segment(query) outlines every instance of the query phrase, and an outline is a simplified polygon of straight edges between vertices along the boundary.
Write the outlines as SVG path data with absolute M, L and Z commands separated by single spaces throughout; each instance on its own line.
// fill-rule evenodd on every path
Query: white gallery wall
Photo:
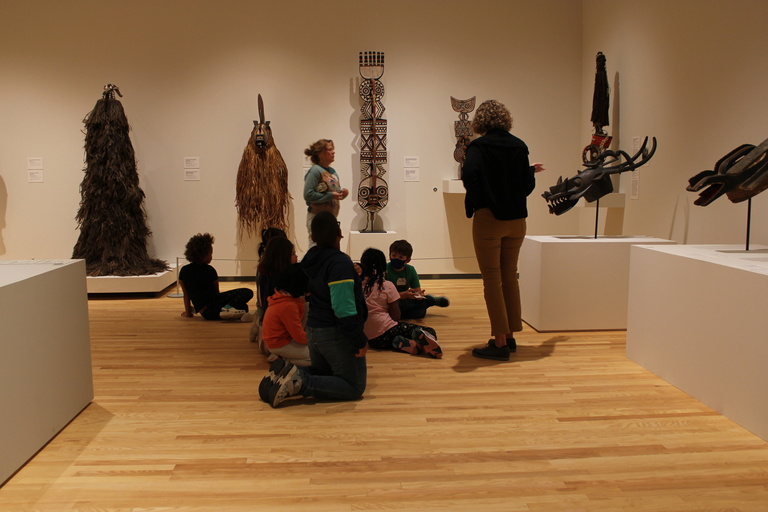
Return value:
M 638 200 L 627 199 L 623 217 L 623 233 L 651 235 L 690 244 L 746 243 L 747 202 L 733 203 L 724 195 L 705 207 L 692 204 L 699 195 L 685 190 L 689 178 L 701 171 L 713 169 L 718 160 L 743 143 L 757 145 L 768 137 L 768 70 L 764 65 L 768 50 L 768 35 L 763 26 L 768 16 L 768 2 L 760 0 L 656 0 L 603 2 L 584 0 L 583 58 L 593 59 L 599 49 L 607 55 L 609 81 L 613 89 L 611 133 L 618 134 L 621 148 L 631 148 L 633 137 L 649 135 L 659 138 L 659 150 L 649 165 L 638 171 Z M 751 243 L 768 244 L 768 192 L 752 198 Z M 581 117 L 590 115 L 591 97 L 585 90 Z M 630 173 L 621 175 L 621 190 L 629 194 Z M 584 75 L 582 87 L 587 88 L 594 77 Z
M 151 230 L 150 254 L 174 263 L 191 234 L 208 231 L 216 236 L 215 263 L 221 275 L 252 275 L 258 238 L 239 239 L 234 201 L 237 168 L 257 112 L 257 94 L 262 94 L 277 146 L 287 163 L 294 204 L 291 214 L 292 234 L 301 255 L 307 247 L 303 200 L 304 148 L 319 138 L 332 138 L 337 146 L 335 167 L 352 194 L 342 205 L 340 219 L 345 230 L 364 228 L 365 216 L 354 200 L 360 178 L 359 141 L 358 51 L 385 51 L 384 100 L 388 129 L 390 203 L 381 214 L 384 227 L 413 242 L 417 269 L 423 273 L 473 273 L 477 271 L 462 194 L 443 193 L 443 181 L 458 178 L 458 166 L 452 157 L 455 141 L 450 97 L 500 100 L 508 105 L 516 121 L 512 131 L 528 143 L 532 159 L 547 165 L 529 202 L 529 234 L 578 234 L 593 230 L 594 208 L 577 208 L 559 217 L 549 214 L 541 194 L 561 175 L 570 176 L 579 169 L 581 148 L 589 141 L 594 55 L 599 49 L 607 55 L 614 123 L 608 128 L 622 148 L 630 149 L 633 136 L 656 135 L 660 149 L 649 167 L 639 172 L 639 199 L 626 201 L 626 209 L 603 209 L 605 232 L 657 236 L 690 243 L 730 243 L 742 241 L 746 207 L 722 198 L 706 208 L 691 206 L 695 195 L 685 191 L 686 180 L 741 143 L 759 143 L 765 136 L 765 93 L 768 74 L 759 64 L 768 42 L 758 23 L 768 9 L 759 1 L 720 2 L 688 0 L 631 2 L 477 0 L 387 1 L 374 4 L 351 1 L 178 0 L 117 2 L 0 0 L 0 259 L 68 258 L 77 239 L 76 217 L 83 174 L 83 117 L 92 109 L 106 82 L 119 85 L 129 122 Z M 768 196 L 753 200 L 753 241 L 767 243 L 768 229 L 764 225 Z M 403 181 L 404 157 L 419 156 L 419 182 Z M 184 157 L 200 158 L 200 181 L 184 181 Z M 29 183 L 28 159 L 42 158 L 44 182 Z

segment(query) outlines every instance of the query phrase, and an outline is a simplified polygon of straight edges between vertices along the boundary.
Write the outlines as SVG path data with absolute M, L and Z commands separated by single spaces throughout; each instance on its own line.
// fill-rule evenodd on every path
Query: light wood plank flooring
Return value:
M 369 384 L 363 400 L 347 403 L 289 402 L 274 410 L 258 400 L 257 385 L 267 369 L 266 360 L 247 339 L 250 324 L 181 318 L 181 298 L 102 298 L 89 300 L 95 391 L 95 401 L 0 490 L 0 510 L 7 511 L 321 511 L 393 510 L 398 511 L 768 511 L 768 444 L 625 358 L 625 332 L 538 333 L 529 328 L 518 336 L 519 350 L 510 362 L 500 363 L 472 358 L 469 351 L 489 338 L 480 280 L 426 280 L 428 291 L 448 295 L 452 303 L 448 309 L 433 308 L 424 323 L 436 327 L 446 358 L 434 360 L 389 352 L 369 352 Z M 254 283 L 223 283 L 226 288 Z

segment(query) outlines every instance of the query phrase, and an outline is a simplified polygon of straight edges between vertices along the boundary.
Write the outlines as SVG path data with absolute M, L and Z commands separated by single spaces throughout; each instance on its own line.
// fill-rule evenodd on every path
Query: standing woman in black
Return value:
M 529 164 L 527 145 L 522 140 L 511 134 L 512 118 L 508 109 L 497 100 L 487 100 L 478 107 L 472 122 L 473 132 L 482 135 L 468 145 L 462 171 L 462 179 L 466 192 L 465 205 L 467 217 L 473 219 L 472 229 L 475 251 L 483 281 L 485 301 L 490 320 L 492 337 L 484 347 L 472 349 L 475 357 L 506 361 L 516 349 L 514 333 L 522 330 L 520 295 L 517 274 L 519 252 L 526 233 L 527 197 L 535 187 L 535 173 L 545 170 L 541 163 Z

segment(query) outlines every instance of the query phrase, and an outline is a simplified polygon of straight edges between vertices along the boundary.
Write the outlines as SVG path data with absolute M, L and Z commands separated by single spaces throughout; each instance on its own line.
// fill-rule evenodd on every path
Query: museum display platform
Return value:
M 519 261 L 519 278 L 523 321 L 538 331 L 623 330 L 627 328 L 627 303 L 629 279 L 630 247 L 641 244 L 676 244 L 676 242 L 658 238 L 640 236 L 624 237 L 563 236 L 527 236 L 521 250 Z
M 768 252 L 763 245 L 747 252 L 735 245 L 681 245 L 677 246 L 638 246 L 632 248 L 629 290 L 629 311 L 627 337 L 627 354 L 629 358 L 701 402 L 764 439 L 768 441 L 768 342 L 768 315 L 765 310 L 768 303 Z
M 24 260 L 20 261 L 0 261 L 0 316 L 3 333 L 0 342 L 0 410 L 2 414 L 0 426 L 0 485 L 8 479 L 92 401 L 93 391 L 88 310 L 84 260 Z
M 148 275 L 136 276 L 87 276 L 87 293 L 103 293 L 107 294 L 122 293 L 140 293 L 153 294 L 161 292 L 176 282 L 177 278 L 176 266 L 171 264 L 170 269 L 166 271 Z

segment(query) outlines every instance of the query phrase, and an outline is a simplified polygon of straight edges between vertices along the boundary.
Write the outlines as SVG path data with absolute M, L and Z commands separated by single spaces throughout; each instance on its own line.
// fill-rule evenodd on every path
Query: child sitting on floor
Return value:
M 220 292 L 217 272 L 210 264 L 212 260 L 214 237 L 208 233 L 202 234 L 198 233 L 189 240 L 185 248 L 185 257 L 190 263 L 180 269 L 178 280 L 183 292 L 184 311 L 180 316 L 191 317 L 196 313 L 200 313 L 202 317 L 208 320 L 229 319 L 240 319 L 248 310 L 248 301 L 254 296 L 253 291 L 247 288 L 239 288 L 224 292 Z
M 397 240 L 391 244 L 389 249 L 390 261 L 387 265 L 387 274 L 386 279 L 394 284 L 400 296 L 399 303 L 402 319 L 420 319 L 425 317 L 428 308 L 433 306 L 444 307 L 449 306 L 450 302 L 446 297 L 425 294 L 425 290 L 421 288 L 419 279 L 415 268 L 410 263 L 413 252 L 413 246 L 406 240 Z
M 401 351 L 414 355 L 426 355 L 433 358 L 442 358 L 442 351 L 437 342 L 435 330 L 430 327 L 422 326 L 400 321 L 399 295 L 393 283 L 385 279 L 387 271 L 387 265 L 384 253 L 378 249 L 370 248 L 363 252 L 360 262 L 363 291 L 369 312 L 364 329 L 366 335 L 369 339 L 368 343 L 371 348 Z
M 275 279 L 275 292 L 267 298 L 269 306 L 265 312 L 262 327 L 262 334 L 263 340 L 270 353 L 280 357 L 297 366 L 307 366 L 311 364 L 306 334 L 302 324 L 306 306 L 305 296 L 308 286 L 308 278 L 297 262 L 286 267 Z

